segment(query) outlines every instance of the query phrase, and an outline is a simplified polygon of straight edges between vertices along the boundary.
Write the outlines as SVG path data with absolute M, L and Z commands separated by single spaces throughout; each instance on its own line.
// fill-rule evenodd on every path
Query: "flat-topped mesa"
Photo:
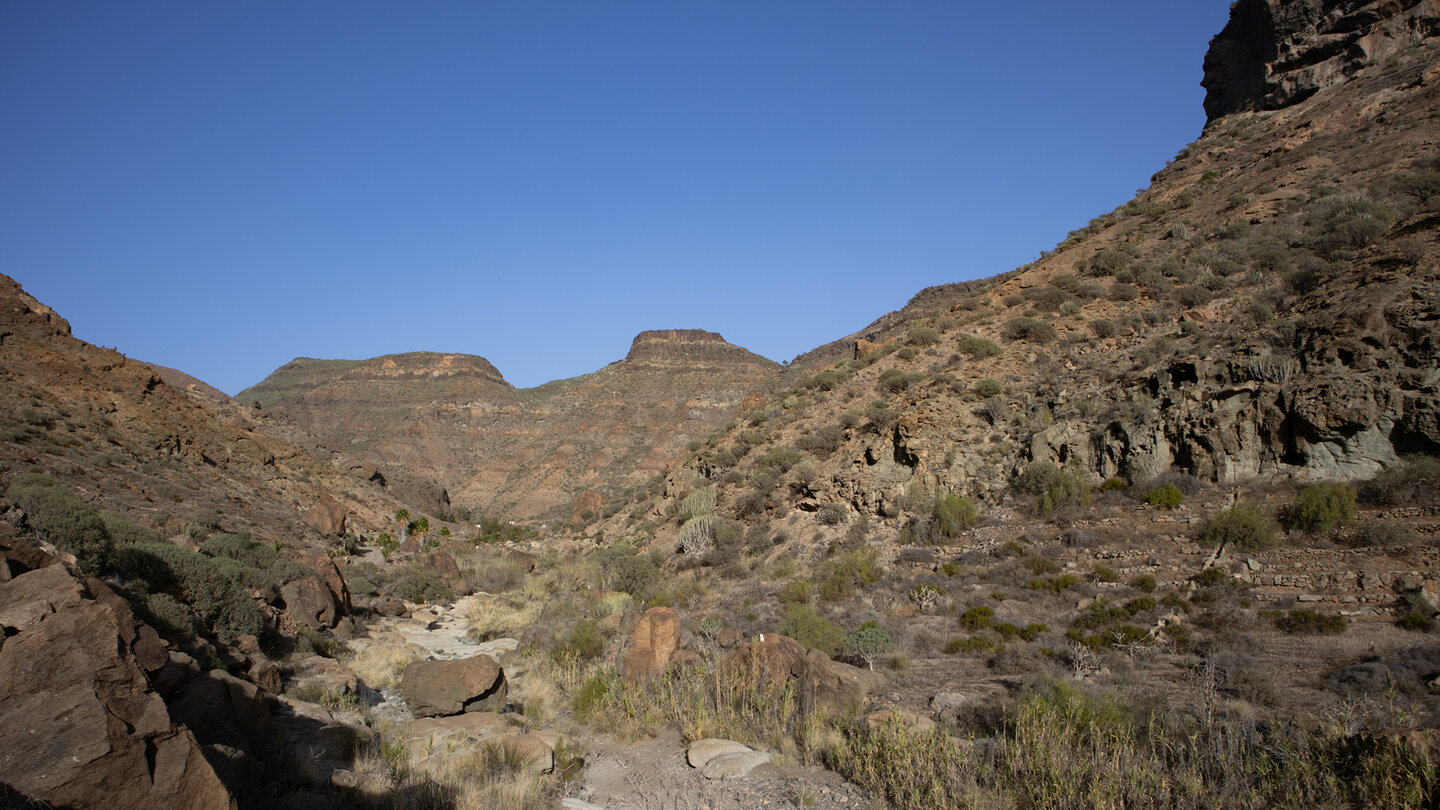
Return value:
M 413 352 L 381 356 L 360 362 L 340 376 L 339 380 L 349 382 L 364 380 L 413 380 L 475 378 L 492 382 L 509 387 L 502 374 L 485 358 L 475 355 L 428 352 Z
M 1440 0 L 1239 0 L 1232 7 L 1228 24 L 1211 42 L 1204 63 L 1205 111 L 1209 120 L 1243 110 L 1275 110 L 1300 102 L 1318 91 L 1340 83 L 1370 63 L 1383 60 L 1440 33 Z
M 627 363 L 702 365 L 716 363 L 753 363 L 757 361 L 765 364 L 776 365 L 769 361 L 742 348 L 729 343 L 718 333 L 695 329 L 666 329 L 643 331 L 635 337 L 630 350 L 625 359 Z

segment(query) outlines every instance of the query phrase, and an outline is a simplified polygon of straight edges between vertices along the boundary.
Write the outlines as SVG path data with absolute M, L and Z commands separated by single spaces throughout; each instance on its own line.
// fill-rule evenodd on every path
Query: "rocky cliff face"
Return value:
M 565 516 L 576 496 L 597 490 L 608 496 L 657 474 L 693 440 L 704 437 L 729 420 L 746 395 L 767 388 L 781 366 L 731 344 L 715 333 L 698 330 L 657 330 L 638 334 L 626 358 L 594 373 L 525 390 L 514 390 L 488 362 L 476 356 L 421 353 L 356 361 L 318 361 L 298 359 L 236 397 L 240 402 L 260 402 L 342 449 L 374 461 L 391 479 L 411 473 L 432 481 L 448 502 L 509 517 Z
M 1230 22 L 1214 39 L 1204 63 L 1205 111 L 1211 119 L 1245 110 L 1273 110 L 1296 103 L 1323 89 L 1340 83 L 1366 66 L 1383 61 L 1440 33 L 1440 2 L 1432 0 L 1240 0 L 1232 6 Z

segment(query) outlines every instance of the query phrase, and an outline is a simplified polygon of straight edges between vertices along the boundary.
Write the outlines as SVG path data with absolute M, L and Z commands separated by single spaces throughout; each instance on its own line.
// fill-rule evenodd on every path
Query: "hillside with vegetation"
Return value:
M 1239 0 L 1206 58 L 1207 126 L 1132 201 L 1096 218 L 1024 268 L 918 292 L 904 308 L 779 367 L 700 330 L 642 332 L 626 358 L 583 377 L 516 390 L 483 358 L 425 352 L 359 361 L 296 360 L 235 402 L 70 336 L 68 323 L 7 279 L 0 293 L 0 362 L 8 415 L 0 441 L 0 806 L 497 808 L 752 807 L 1440 807 L 1440 152 L 1440 9 L 1434 1 Z

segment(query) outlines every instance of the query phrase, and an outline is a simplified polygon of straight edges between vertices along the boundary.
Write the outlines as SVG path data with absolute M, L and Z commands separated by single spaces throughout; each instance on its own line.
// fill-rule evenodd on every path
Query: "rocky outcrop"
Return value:
M 162 699 L 151 688 L 131 640 L 141 637 L 132 616 L 103 584 L 74 575 L 62 565 L 52 564 L 22 573 L 0 585 L 0 740 L 0 772 L 6 785 L 32 801 L 54 806 L 128 808 L 233 808 L 235 803 L 189 730 L 173 721 Z
M 504 707 L 508 691 L 508 686 L 502 669 L 494 659 L 487 655 L 477 655 L 466 659 L 415 661 L 406 667 L 401 686 L 401 692 L 414 717 L 429 717 L 459 714 L 463 712 L 496 711 Z
M 346 527 L 347 511 L 332 500 L 327 498 L 319 501 L 304 513 L 301 520 L 325 536 L 340 536 L 345 534 Z
M 766 633 L 728 655 L 720 664 L 720 671 L 730 678 L 758 678 L 773 685 L 794 684 L 802 699 L 835 713 L 853 712 L 862 708 L 868 696 L 883 685 L 883 676 L 840 662 L 832 661 L 824 652 L 804 647 L 789 637 L 780 634 Z
M 621 669 L 622 677 L 631 682 L 646 682 L 662 674 L 668 666 L 681 641 L 681 623 L 679 615 L 673 608 L 655 607 L 648 610 L 641 616 L 631 636 L 629 647 L 623 659 Z
M 1205 111 L 1211 120 L 1240 110 L 1271 110 L 1294 104 L 1323 89 L 1338 84 L 1368 64 L 1390 56 L 1440 32 L 1440 2 L 1433 0 L 1240 0 L 1232 5 L 1229 23 L 1212 41 L 1204 63 Z
M 280 598 L 283 602 L 285 613 L 294 623 L 315 629 L 333 628 L 340 617 L 335 598 L 323 579 L 318 574 L 290 581 L 280 587 Z

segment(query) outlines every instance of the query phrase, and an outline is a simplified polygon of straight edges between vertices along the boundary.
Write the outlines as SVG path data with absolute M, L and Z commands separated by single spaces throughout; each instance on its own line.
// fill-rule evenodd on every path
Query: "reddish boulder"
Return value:
M 317 530 L 320 534 L 328 536 L 337 536 L 344 535 L 348 513 L 343 507 L 328 498 L 324 498 L 316 503 L 302 515 L 302 519 L 306 524 Z
M 350 615 L 353 611 L 352 597 L 343 571 L 333 558 L 322 556 L 306 557 L 300 561 L 318 573 L 320 577 L 329 591 L 341 616 Z
M 280 595 L 286 613 L 295 623 L 315 629 L 329 628 L 335 625 L 339 617 L 336 602 L 330 590 L 318 574 L 291 581 L 280 586 Z
M 98 807 L 120 810 L 162 807 L 172 810 L 236 807 L 189 730 L 173 722 L 162 699 L 152 690 L 127 638 L 137 638 L 131 617 L 119 615 L 92 590 L 105 587 L 72 575 L 63 565 L 51 565 L 24 572 L 0 585 L 0 635 L 8 636 L 0 650 L 0 771 L 7 786 L 32 802 L 55 806 Z
M 420 562 L 425 568 L 446 581 L 457 596 L 471 593 L 472 589 L 461 573 L 457 564 L 451 555 L 442 551 L 420 555 Z
M 643 682 L 651 680 L 664 672 L 679 645 L 681 634 L 681 623 L 679 615 L 673 608 L 657 607 L 648 610 L 641 616 L 631 636 L 629 647 L 622 661 L 621 670 L 622 676 L 629 682 Z
M 806 648 L 784 635 L 765 633 L 728 655 L 720 664 L 721 672 L 735 678 L 760 680 L 775 685 L 793 682 L 799 689 L 802 699 L 812 704 L 837 713 L 861 709 L 868 695 L 883 685 L 883 676 L 840 662 L 833 661 L 821 651 Z
M 414 717 L 442 716 L 477 711 L 497 711 L 504 706 L 508 693 L 508 684 L 498 663 L 488 655 L 478 655 L 466 659 L 452 660 L 427 660 L 411 662 L 405 670 L 401 686 L 401 692 Z

